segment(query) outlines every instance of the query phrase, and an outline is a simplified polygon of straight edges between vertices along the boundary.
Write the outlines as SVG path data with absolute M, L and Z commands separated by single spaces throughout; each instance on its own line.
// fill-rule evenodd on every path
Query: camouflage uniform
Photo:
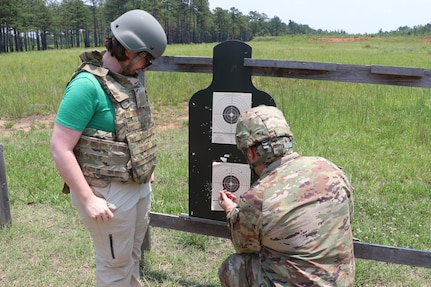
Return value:
M 355 270 L 352 234 L 350 223 L 353 213 L 353 188 L 343 172 L 331 162 L 321 157 L 303 157 L 287 148 L 284 156 L 274 161 L 264 169 L 258 181 L 244 194 L 237 201 L 237 208 L 232 209 L 227 215 L 233 245 L 237 253 L 226 259 L 220 268 L 219 273 L 222 286 L 353 286 Z M 239 148 L 243 142 L 240 138 L 251 141 L 248 146 L 255 145 L 263 133 L 242 133 L 241 129 L 257 130 L 252 126 L 260 124 L 252 120 L 243 119 L 242 125 L 238 124 L 237 132 Z M 279 123 L 270 122 L 281 118 L 274 115 L 274 109 L 266 113 L 270 117 L 263 118 L 270 135 L 274 126 L 280 127 Z M 293 136 L 283 117 L 284 124 L 277 130 Z

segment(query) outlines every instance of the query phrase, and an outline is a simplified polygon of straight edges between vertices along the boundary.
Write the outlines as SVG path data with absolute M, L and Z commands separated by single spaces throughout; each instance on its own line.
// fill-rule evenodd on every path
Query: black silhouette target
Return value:
M 220 43 L 214 47 L 213 66 L 213 79 L 208 87 L 194 93 L 189 102 L 189 213 L 190 217 L 204 218 L 225 221 L 227 217 L 218 202 L 219 191 L 224 189 L 234 193 L 237 199 L 250 188 L 251 182 L 257 181 L 257 176 L 253 174 L 243 154 L 236 147 L 235 139 L 236 125 L 240 115 L 249 108 L 263 104 L 275 106 L 275 102 L 269 94 L 256 88 L 251 81 L 252 67 L 244 65 L 246 59 L 252 58 L 252 47 L 245 43 L 235 40 Z
M 239 190 L 239 189 L 241 185 L 240 181 L 236 176 L 232 175 L 227 175 L 222 181 L 223 188 L 228 191 L 233 193 Z
M 238 120 L 241 113 L 237 106 L 228 105 L 223 111 L 223 119 L 229 124 L 236 124 Z

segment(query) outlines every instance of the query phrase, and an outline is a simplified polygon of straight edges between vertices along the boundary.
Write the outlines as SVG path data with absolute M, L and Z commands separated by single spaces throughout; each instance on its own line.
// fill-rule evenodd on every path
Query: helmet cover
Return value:
M 251 146 L 264 145 L 275 147 L 280 142 L 285 142 L 285 138 L 289 138 L 290 148 L 293 141 L 293 135 L 288 124 L 287 123 L 283 114 L 277 107 L 261 105 L 250 109 L 243 113 L 238 120 L 236 128 L 236 143 L 239 150 L 244 150 Z

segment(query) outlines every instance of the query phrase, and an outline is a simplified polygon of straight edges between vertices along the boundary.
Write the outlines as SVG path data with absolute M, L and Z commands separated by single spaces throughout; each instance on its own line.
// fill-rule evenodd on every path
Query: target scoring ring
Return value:
M 232 175 L 230 175 L 223 178 L 222 184 L 224 189 L 230 192 L 234 192 L 238 191 L 241 185 L 239 179 L 236 177 Z
M 230 106 L 225 107 L 222 114 L 225 121 L 230 124 L 234 124 L 237 122 L 241 112 L 240 111 L 236 106 L 228 105 Z

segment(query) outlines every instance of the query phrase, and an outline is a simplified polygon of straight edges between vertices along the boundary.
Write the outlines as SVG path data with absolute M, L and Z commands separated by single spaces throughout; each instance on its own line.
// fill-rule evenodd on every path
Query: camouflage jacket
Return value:
M 292 153 L 270 164 L 263 172 L 259 180 L 237 200 L 238 207 L 230 211 L 227 216 L 233 244 L 237 253 L 259 253 L 263 271 L 276 286 L 353 286 L 355 266 L 354 262 L 352 230 L 350 224 L 353 213 L 353 188 L 342 171 L 326 159 L 318 157 L 302 157 L 296 153 Z

